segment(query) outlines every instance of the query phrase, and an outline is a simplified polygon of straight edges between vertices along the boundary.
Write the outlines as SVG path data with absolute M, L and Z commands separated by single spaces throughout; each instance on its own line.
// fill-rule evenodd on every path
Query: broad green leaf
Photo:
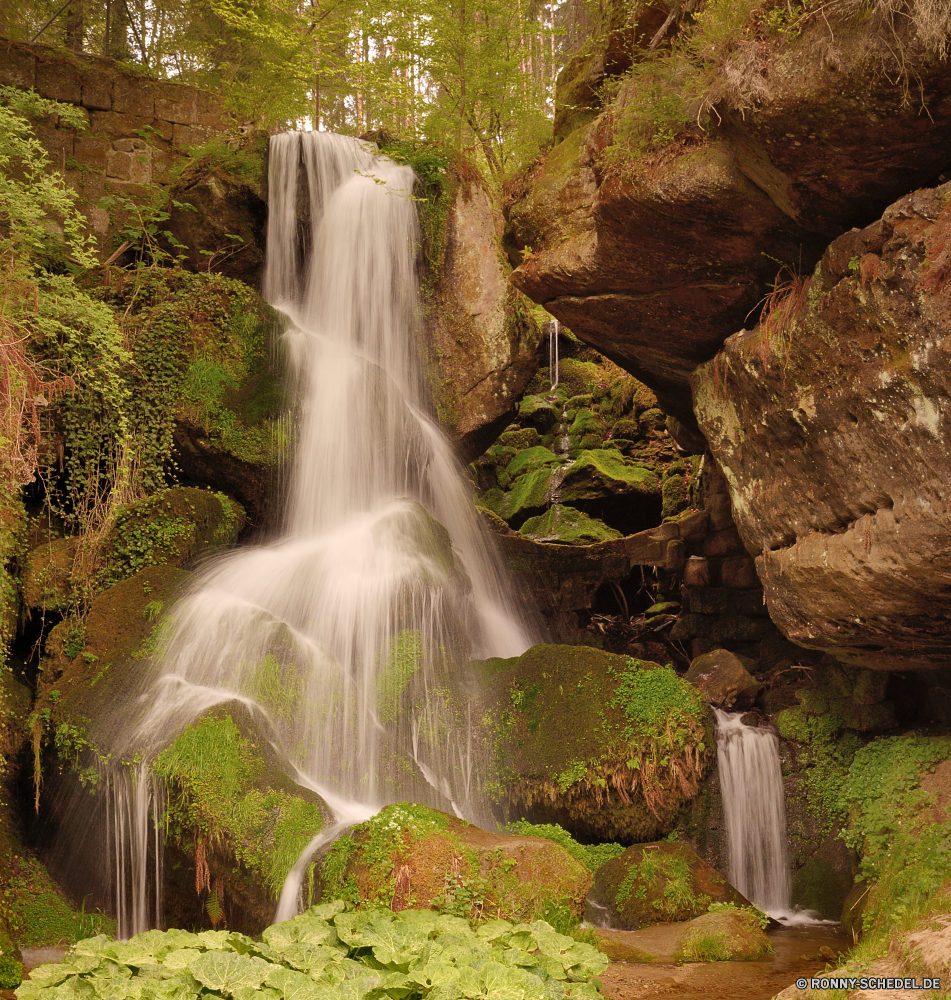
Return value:
M 109 945 L 113 943 L 112 939 L 103 934 L 99 934 L 94 937 L 81 940 L 74 945 L 70 953 L 71 956 L 76 955 L 95 955 L 99 954 Z
M 583 942 L 576 942 L 561 958 L 565 966 L 567 978 L 573 982 L 582 982 L 603 974 L 609 963 L 607 957 L 596 948 Z
M 200 935 L 198 934 L 178 929 L 171 929 L 166 932 L 167 942 L 167 947 L 171 950 L 187 948 L 195 949 L 201 947 L 207 947 L 207 945 L 202 944 Z
M 531 931 L 539 950 L 545 954 L 556 958 L 567 952 L 577 943 L 573 938 L 556 932 L 550 925 L 543 921 L 534 921 L 531 926 Z
M 153 956 L 151 951 L 136 944 L 116 942 L 112 944 L 103 951 L 103 955 L 125 965 L 137 968 L 141 965 L 151 963 Z
M 263 987 L 259 989 L 254 989 L 250 987 L 238 987 L 233 993 L 234 1000 L 281 1000 L 282 994 L 273 988 Z
M 181 948 L 168 952 L 163 959 L 164 964 L 169 968 L 173 970 L 190 969 L 195 962 L 200 958 L 203 952 L 193 948 Z
M 90 977 L 109 979 L 117 978 L 122 979 L 127 979 L 132 977 L 133 973 L 132 969 L 125 965 L 103 955 L 103 959 L 96 969 L 89 973 Z
M 385 919 L 381 916 L 369 922 L 363 933 L 364 944 L 371 947 L 376 960 L 386 967 L 404 972 L 426 942 L 429 934 L 424 926 L 409 926 L 402 920 Z
M 477 936 L 481 939 L 487 941 L 495 941 L 512 930 L 513 926 L 509 921 L 498 919 L 491 919 L 480 925 L 476 932 Z
M 154 930 L 150 930 L 134 935 L 126 944 L 137 947 L 153 955 L 158 953 L 162 948 L 168 946 L 168 939 L 166 934 L 160 931 Z
M 307 973 L 319 973 L 325 966 L 341 957 L 341 953 L 335 949 L 320 945 L 296 943 L 286 946 L 281 953 L 283 962 L 291 967 Z
M 347 904 L 342 900 L 336 900 L 326 903 L 316 904 L 309 907 L 305 912 L 305 916 L 312 917 L 323 920 L 332 920 L 336 915 L 345 911 Z
M 197 939 L 195 946 L 204 948 L 208 950 L 221 950 L 226 948 L 228 940 L 232 932 L 221 930 L 223 931 L 204 931 L 195 935 Z
M 191 974 L 209 989 L 229 993 L 238 988 L 244 986 L 256 989 L 262 984 L 272 968 L 280 967 L 272 966 L 260 959 L 242 956 L 230 951 L 210 951 L 199 957 L 191 967 Z
M 317 984 L 307 975 L 298 971 L 280 967 L 275 967 L 270 970 L 266 979 L 266 984 L 276 990 L 284 1000 L 323 1000 L 327 995 L 327 986 Z
M 334 927 L 323 920 L 305 915 L 266 928 L 262 935 L 266 944 L 279 953 L 292 944 L 332 945 L 338 941 L 338 933 Z
M 61 963 L 48 963 L 35 967 L 30 974 L 30 981 L 35 984 L 38 984 L 44 987 L 52 987 L 60 983 L 72 974 L 68 967 Z

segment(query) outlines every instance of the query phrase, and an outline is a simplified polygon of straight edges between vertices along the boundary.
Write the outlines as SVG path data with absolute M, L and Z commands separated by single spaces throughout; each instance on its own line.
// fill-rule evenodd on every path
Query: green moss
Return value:
M 550 502 L 552 471 L 551 467 L 543 467 L 530 472 L 527 472 L 515 479 L 510 490 L 505 496 L 497 509 L 500 514 L 506 521 L 513 522 L 519 521 L 532 512 L 545 508 Z
M 408 905 L 434 909 L 476 921 L 490 916 L 528 921 L 546 912 L 576 926 L 591 878 L 584 866 L 556 843 L 542 845 L 491 835 L 458 819 L 423 806 L 401 803 L 385 807 L 377 816 L 357 826 L 333 846 L 324 859 L 321 873 L 322 899 L 342 898 L 361 905 L 382 905 L 400 910 Z
M 559 504 L 552 507 L 544 514 L 528 519 L 520 529 L 520 533 L 539 540 L 574 545 L 588 545 L 623 537 L 622 533 L 609 527 L 602 521 L 592 518 L 573 508 Z
M 232 859 L 261 881 L 271 899 L 278 898 L 286 876 L 306 845 L 323 827 L 325 813 L 320 802 L 297 787 L 288 778 L 269 767 L 255 741 L 242 735 L 231 716 L 207 717 L 186 729 L 154 762 L 154 772 L 165 781 L 169 793 L 168 818 L 170 833 L 184 849 L 199 840 Z
M 773 950 L 768 938 L 763 934 L 758 913 L 750 913 L 746 908 L 725 907 L 693 921 L 674 957 L 676 962 L 704 962 L 758 960 L 766 958 Z
M 377 715 L 382 723 L 394 722 L 398 716 L 402 694 L 406 687 L 423 663 L 423 650 L 422 635 L 418 629 L 404 629 L 391 639 L 386 662 L 377 676 L 376 685 Z
M 615 843 L 607 843 L 592 845 L 584 845 L 579 843 L 565 830 L 559 824 L 533 824 L 524 819 L 506 824 L 505 830 L 516 835 L 542 837 L 552 840 L 561 846 L 593 873 L 603 864 L 623 853 L 625 849 L 622 845 Z
M 11 990 L 17 988 L 22 981 L 22 965 L 15 958 L 12 954 L 5 954 L 0 947 L 0 989 L 5 990 Z
M 17 630 L 20 602 L 20 568 L 24 559 L 27 536 L 27 519 L 22 503 L 17 499 L 2 495 L 0 499 L 0 663 L 5 664 L 8 650 Z
M 484 721 L 494 760 L 495 780 L 507 802 L 592 839 L 647 840 L 672 828 L 685 802 L 695 793 L 712 752 L 706 741 L 704 709 L 697 693 L 668 667 L 632 660 L 588 647 L 536 646 L 520 657 L 507 660 L 494 659 L 473 664 L 486 693 Z M 572 718 L 572 726 L 564 726 L 564 718 Z
M 540 443 L 540 437 L 537 430 L 533 427 L 529 427 L 523 429 L 504 432 L 499 438 L 499 444 L 505 447 L 512 447 L 519 451 L 537 447 Z
M 651 467 L 626 458 L 615 450 L 607 449 L 583 450 L 576 460 L 565 471 L 560 490 L 563 501 L 569 503 L 625 493 L 658 494 L 660 486 L 657 475 Z
M 506 470 L 510 477 L 516 478 L 524 473 L 558 465 L 562 461 L 547 448 L 542 446 L 533 446 L 519 452 L 510 458 L 506 466 Z
M 73 942 L 100 933 L 115 933 L 115 922 L 99 913 L 77 912 L 66 899 L 45 868 L 35 857 L 20 848 L 20 853 L 9 862 L 8 876 L 3 887 L 5 917 L 14 938 L 21 947 L 43 947 Z
M 250 686 L 249 695 L 259 703 L 285 721 L 290 721 L 298 710 L 304 695 L 304 684 L 299 669 L 293 664 L 281 664 L 273 654 L 268 653 L 254 671 Z
M 233 544 L 245 522 L 243 509 L 223 494 L 191 488 L 176 487 L 158 492 L 146 500 L 132 504 L 120 510 L 102 552 L 102 559 L 105 565 L 100 575 L 101 587 L 129 578 L 148 566 L 161 565 L 179 565 L 186 560 L 224 545 Z

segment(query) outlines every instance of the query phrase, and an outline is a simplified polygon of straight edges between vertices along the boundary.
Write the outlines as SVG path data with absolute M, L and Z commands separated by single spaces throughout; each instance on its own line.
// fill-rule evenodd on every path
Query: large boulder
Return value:
M 713 756 L 713 742 L 705 707 L 695 690 L 666 666 L 634 660 L 588 647 L 539 645 L 517 658 L 488 660 L 470 664 L 476 690 L 483 691 L 479 716 L 488 787 L 508 814 L 560 825 L 577 837 L 588 840 L 644 841 L 670 831 L 697 790 Z
M 411 907 L 439 909 L 472 919 L 485 915 L 518 922 L 553 916 L 560 911 L 576 919 L 582 915 L 592 875 L 586 866 L 561 846 L 548 838 L 490 833 L 460 819 L 420 805 L 402 803 L 386 807 L 377 816 L 353 828 L 326 853 L 321 870 L 322 893 L 326 900 L 341 898 L 360 905 L 381 904 L 397 911 Z
M 757 567 L 773 621 L 797 644 L 830 651 L 866 666 L 886 668 L 926 666 L 945 660 L 951 639 L 951 597 L 941 581 L 951 572 L 951 532 L 946 514 L 951 475 L 947 457 L 951 420 L 947 330 L 951 327 L 947 250 L 951 229 L 950 184 L 906 196 L 887 209 L 880 221 L 833 241 L 809 282 L 791 284 L 759 327 L 733 335 L 715 360 L 697 370 L 695 384 L 697 417 L 729 485 L 737 528 Z
M 535 373 L 541 332 L 521 294 L 507 281 L 511 269 L 500 246 L 503 221 L 500 205 L 476 170 L 455 166 L 449 169 L 444 181 L 445 190 L 436 209 L 446 213 L 441 234 L 441 259 L 435 262 L 434 275 L 424 287 L 426 325 L 430 344 L 433 392 L 441 424 L 467 455 L 478 455 L 508 420 L 515 403 Z
M 753 660 L 735 655 L 726 649 L 717 649 L 693 659 L 684 680 L 694 684 L 708 703 L 722 709 L 743 709 L 751 706 L 762 685 L 752 677 L 749 671 L 756 665 Z
M 718 871 L 704 861 L 688 845 L 677 842 L 658 842 L 632 846 L 619 856 L 608 861 L 597 870 L 589 899 L 589 912 L 592 919 L 602 926 L 631 931 L 657 923 L 688 920 L 706 913 L 712 903 L 751 906 L 748 900 L 728 883 Z
M 602 58 L 589 67 L 576 60 L 559 80 L 556 144 L 509 186 L 507 237 L 515 285 L 593 345 L 653 387 L 665 411 L 693 427 L 689 376 L 760 304 L 776 274 L 778 263 L 811 269 L 827 242 L 852 226 L 865 224 L 896 197 L 935 178 L 951 159 L 951 80 L 945 60 L 944 28 L 935 29 L 921 16 L 896 18 L 886 11 L 802 16 L 792 31 L 772 29 L 765 19 L 729 24 L 732 8 L 707 8 L 702 18 L 685 20 L 686 43 L 620 77 L 627 65 Z M 645 3 L 628 29 L 651 39 L 657 11 Z M 589 47 L 593 52 L 612 45 L 610 29 Z M 705 68 L 689 64 L 691 52 Z

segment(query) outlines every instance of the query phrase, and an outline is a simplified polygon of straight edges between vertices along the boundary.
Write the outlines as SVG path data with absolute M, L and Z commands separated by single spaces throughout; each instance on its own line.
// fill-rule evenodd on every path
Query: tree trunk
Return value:
M 75 51 L 82 51 L 84 39 L 84 0 L 72 0 L 66 9 L 65 43 L 66 47 Z

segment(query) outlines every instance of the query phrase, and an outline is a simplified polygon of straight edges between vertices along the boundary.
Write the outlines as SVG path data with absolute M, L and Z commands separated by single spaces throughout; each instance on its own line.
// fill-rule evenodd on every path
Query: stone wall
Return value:
M 104 251 L 110 230 L 109 212 L 95 205 L 106 193 L 135 198 L 146 194 L 145 185 L 171 186 L 176 177 L 175 169 L 186 160 L 185 150 L 235 129 L 236 124 L 218 96 L 185 85 L 142 77 L 112 60 L 45 47 L 0 40 L 0 84 L 23 90 L 34 89 L 41 96 L 80 108 L 87 124 L 86 130 L 73 130 L 54 115 L 35 123 L 37 137 L 49 154 L 55 166 L 63 170 L 69 184 L 79 193 L 85 214 Z

